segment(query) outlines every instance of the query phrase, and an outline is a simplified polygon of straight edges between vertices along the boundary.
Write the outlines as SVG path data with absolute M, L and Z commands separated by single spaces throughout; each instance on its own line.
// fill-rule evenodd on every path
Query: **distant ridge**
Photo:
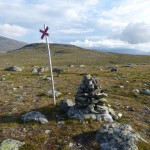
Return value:
M 5 52 L 17 49 L 21 48 L 26 45 L 27 45 L 27 43 L 15 40 L 1 36 L 0 37 L 0 52 Z
M 136 49 L 124 48 L 107 48 L 95 47 L 91 47 L 91 49 L 105 52 L 116 53 L 126 54 L 139 55 L 150 55 L 150 52 L 147 52 Z

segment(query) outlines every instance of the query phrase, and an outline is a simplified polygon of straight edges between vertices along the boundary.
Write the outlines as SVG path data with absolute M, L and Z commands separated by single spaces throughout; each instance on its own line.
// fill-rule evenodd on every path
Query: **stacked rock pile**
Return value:
M 81 83 L 78 88 L 77 92 L 75 96 L 75 105 L 70 107 L 70 108 L 67 113 L 70 118 L 84 119 L 93 118 L 91 119 L 102 121 L 100 120 L 111 122 L 118 119 L 118 117 L 114 111 L 113 110 L 107 103 L 107 100 L 105 99 L 107 96 L 106 92 L 105 94 L 104 91 L 100 86 L 96 78 L 92 76 L 89 74 L 84 74 L 83 77 L 83 79 Z M 61 103 L 62 105 L 62 102 Z M 60 107 L 61 109 L 61 106 Z

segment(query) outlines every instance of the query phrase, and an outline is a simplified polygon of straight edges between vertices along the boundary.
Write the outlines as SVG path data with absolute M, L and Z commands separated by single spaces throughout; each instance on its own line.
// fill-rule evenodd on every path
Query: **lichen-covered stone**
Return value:
M 0 150 L 19 150 L 19 147 L 23 146 L 25 143 L 23 142 L 19 142 L 21 141 L 11 139 L 7 139 L 7 140 L 2 141 L 0 145 Z
M 101 127 L 98 131 L 96 137 L 97 142 L 101 143 L 100 146 L 101 150 L 113 150 L 111 149 L 118 150 L 138 150 L 138 146 L 137 148 L 136 143 L 137 141 L 141 141 L 145 142 L 145 141 L 138 133 L 134 132 L 134 131 L 131 126 L 127 124 L 111 123 L 110 124 L 106 124 Z

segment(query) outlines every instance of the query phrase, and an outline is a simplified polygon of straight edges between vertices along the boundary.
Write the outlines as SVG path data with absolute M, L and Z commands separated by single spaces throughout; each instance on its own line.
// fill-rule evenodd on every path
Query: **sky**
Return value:
M 107 48 L 118 48 L 131 49 L 135 52 L 139 50 L 145 52 L 150 52 L 150 0 L 12 0 L 14 1 L 6 0 L 0 0 L 0 36 L 4 36 L 10 38 L 30 43 L 44 42 L 45 41 L 40 39 L 41 35 L 38 29 L 43 29 L 45 24 L 49 26 L 49 41 L 53 43 L 60 43 L 71 44 L 83 47 L 104 49 Z

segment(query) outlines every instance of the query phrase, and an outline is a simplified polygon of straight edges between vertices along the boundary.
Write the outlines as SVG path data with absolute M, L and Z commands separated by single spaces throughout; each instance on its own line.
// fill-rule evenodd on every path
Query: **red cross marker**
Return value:
M 41 30 L 40 31 L 42 34 L 41 39 L 43 39 L 45 35 L 46 36 L 50 36 L 49 35 L 47 32 L 49 28 L 48 29 L 48 25 L 44 30 L 45 31 Z

